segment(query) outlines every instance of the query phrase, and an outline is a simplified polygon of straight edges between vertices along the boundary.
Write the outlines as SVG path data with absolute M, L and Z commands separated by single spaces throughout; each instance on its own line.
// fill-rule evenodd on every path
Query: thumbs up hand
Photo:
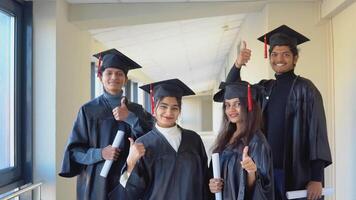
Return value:
M 117 121 L 122 121 L 126 120 L 129 114 L 129 111 L 126 105 L 125 101 L 126 101 L 124 96 L 121 100 L 121 105 L 117 107 L 112 110 L 114 117 Z
M 246 65 L 246 63 L 250 60 L 251 54 L 251 50 L 247 48 L 246 41 L 242 41 L 242 45 L 241 43 L 239 54 L 235 62 L 235 66 L 238 68 L 240 68 L 244 65 Z
M 130 142 L 130 147 L 129 154 L 126 161 L 127 163 L 127 172 L 130 173 L 134 168 L 137 162 L 141 157 L 145 155 L 145 150 L 146 152 L 144 145 L 141 143 L 136 143 L 132 138 L 128 138 Z
M 249 174 L 251 173 L 255 173 L 257 170 L 257 168 L 254 162 L 250 156 L 249 158 L 248 151 L 248 146 L 245 146 L 243 150 L 243 152 L 241 164 L 242 168 L 246 170 Z

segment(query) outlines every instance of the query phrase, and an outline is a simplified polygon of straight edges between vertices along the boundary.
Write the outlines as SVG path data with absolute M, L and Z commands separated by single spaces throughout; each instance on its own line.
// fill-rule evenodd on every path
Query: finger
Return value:
M 121 108 L 126 107 L 126 102 L 125 104 L 126 100 L 125 97 L 122 97 L 121 100 L 121 107 L 120 105 Z
M 242 159 L 244 160 L 248 158 L 248 146 L 245 146 L 243 150 L 243 155 Z
M 246 41 L 242 41 L 241 50 L 246 49 L 246 45 L 247 47 L 246 42 Z
M 134 144 L 134 140 L 130 137 L 128 139 L 130 142 L 130 147 Z

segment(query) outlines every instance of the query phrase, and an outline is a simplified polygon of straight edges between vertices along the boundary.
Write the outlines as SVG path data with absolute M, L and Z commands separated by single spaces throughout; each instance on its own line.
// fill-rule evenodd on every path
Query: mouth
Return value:
M 274 64 L 278 67 L 282 67 L 286 64 L 280 63 L 276 64 Z
M 168 121 L 174 120 L 174 118 L 172 117 L 164 117 L 162 118 Z
M 228 114 L 229 118 L 235 118 L 239 116 L 239 114 L 235 113 L 233 114 Z
M 121 83 L 117 82 L 109 82 L 110 85 L 119 85 Z

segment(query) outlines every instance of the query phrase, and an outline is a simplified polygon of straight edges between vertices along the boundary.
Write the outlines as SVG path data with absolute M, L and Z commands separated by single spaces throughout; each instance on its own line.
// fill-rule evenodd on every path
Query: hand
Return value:
M 244 41 L 242 41 L 242 44 L 240 49 L 240 53 L 237 58 L 235 62 L 235 66 L 238 68 L 240 68 L 244 65 L 246 65 L 246 63 L 250 60 L 251 54 L 251 50 L 246 48 L 246 42 Z
M 223 179 L 219 178 L 212 178 L 214 179 L 210 179 L 209 184 L 209 188 L 211 192 L 212 193 L 216 193 L 221 192 L 221 191 L 223 187 Z
M 145 148 L 143 144 L 141 143 L 135 143 L 132 138 L 128 138 L 130 142 L 130 147 L 129 154 L 127 158 L 127 172 L 130 174 L 136 164 L 137 161 L 143 156 L 144 156 L 145 152 Z
M 102 149 L 102 157 L 106 160 L 112 160 L 116 161 L 118 159 L 120 151 L 120 149 L 113 147 L 110 145 Z
M 243 154 L 241 164 L 242 168 L 246 170 L 249 174 L 254 173 L 257 171 L 257 168 L 254 162 L 251 157 L 248 156 L 248 146 L 245 146 L 243 150 Z
M 125 103 L 125 98 L 124 96 L 121 100 L 121 105 L 113 109 L 113 112 L 112 110 L 115 119 L 118 121 L 122 121 L 126 119 L 128 117 L 129 111 Z
M 307 199 L 310 200 L 316 200 L 321 198 L 322 196 L 322 183 L 320 182 L 314 181 L 310 181 L 307 185 Z

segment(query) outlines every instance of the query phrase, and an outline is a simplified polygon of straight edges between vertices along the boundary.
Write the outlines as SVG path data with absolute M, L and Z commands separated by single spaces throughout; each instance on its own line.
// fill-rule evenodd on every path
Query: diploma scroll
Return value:
M 119 146 L 119 145 L 123 139 L 125 134 L 123 131 L 119 130 L 118 130 L 112 145 L 112 147 L 118 148 Z M 109 171 L 113 162 L 113 160 L 106 160 L 101 171 L 100 176 L 104 177 L 106 178 Z
M 298 190 L 294 191 L 290 191 L 286 192 L 287 199 L 292 199 L 303 198 L 307 197 L 307 190 Z M 334 191 L 333 188 L 323 188 L 322 191 L 322 195 L 327 196 L 332 195 Z
M 221 174 L 220 168 L 219 153 L 215 153 L 213 154 L 212 155 L 212 160 L 213 170 L 213 174 L 214 178 L 221 178 L 220 172 Z M 220 191 L 219 193 L 215 193 L 215 199 L 218 200 L 222 200 L 222 194 Z

